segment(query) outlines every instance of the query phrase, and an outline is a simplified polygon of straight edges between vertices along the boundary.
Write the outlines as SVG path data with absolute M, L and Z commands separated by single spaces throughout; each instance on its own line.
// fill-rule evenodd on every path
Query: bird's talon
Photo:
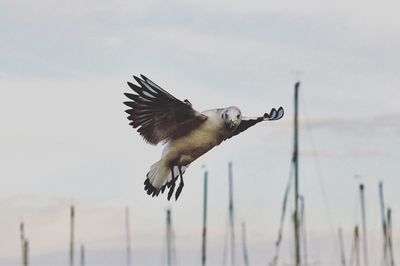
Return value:
M 168 198 L 167 196 L 168 202 L 170 200 L 173 194 L 175 187 L 175 182 L 173 182 L 171 188 L 169 189 Z
M 176 201 L 179 197 L 181 193 L 184 186 L 183 182 L 182 184 L 181 182 L 176 192 L 175 197 L 175 199 Z

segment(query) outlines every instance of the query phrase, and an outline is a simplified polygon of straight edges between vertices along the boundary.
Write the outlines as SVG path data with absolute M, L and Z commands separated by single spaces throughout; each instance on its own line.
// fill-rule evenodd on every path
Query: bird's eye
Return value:
M 237 115 L 237 119 L 241 118 L 240 117 L 240 115 Z

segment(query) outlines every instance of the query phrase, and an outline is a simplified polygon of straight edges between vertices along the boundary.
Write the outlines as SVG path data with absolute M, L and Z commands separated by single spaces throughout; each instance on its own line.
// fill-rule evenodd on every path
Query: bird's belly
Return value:
M 194 131 L 185 136 L 170 142 L 167 148 L 168 150 L 168 154 L 166 154 L 169 158 L 172 164 L 179 165 L 185 165 L 189 164 L 202 155 L 217 145 L 222 141 L 221 137 L 216 132 L 205 127 Z

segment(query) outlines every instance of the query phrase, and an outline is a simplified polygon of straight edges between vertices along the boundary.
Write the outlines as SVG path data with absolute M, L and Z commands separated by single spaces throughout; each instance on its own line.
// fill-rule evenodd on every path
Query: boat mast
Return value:
M 245 222 L 242 222 L 242 246 L 243 250 L 244 264 L 245 266 L 249 266 L 249 262 L 248 255 L 246 239 L 246 226 Z
M 339 228 L 338 232 L 340 248 L 341 258 L 341 262 L 342 266 L 346 266 L 346 259 L 345 255 L 344 246 L 343 235 L 342 228 Z
M 360 248 L 359 233 L 359 229 L 358 225 L 357 225 L 354 230 L 354 240 L 355 258 L 356 266 L 360 266 Z
M 234 214 L 233 195 L 233 183 L 232 166 L 232 162 L 229 162 L 228 166 L 229 174 L 229 214 L 230 220 L 229 218 L 230 224 L 230 232 L 231 238 L 230 236 L 231 244 L 231 266 L 235 266 L 235 240 L 234 221 Z
M 386 218 L 384 201 L 383 184 L 382 182 L 379 182 L 379 191 L 380 203 L 381 215 L 383 234 L 383 255 L 384 265 L 387 266 L 388 264 L 388 253 L 387 255 L 388 243 L 387 225 Z
M 85 266 L 85 249 L 84 245 L 81 245 L 80 261 L 80 265 L 83 266 Z
M 364 266 L 368 266 L 368 247 L 367 234 L 366 215 L 365 203 L 364 186 L 363 184 L 360 184 L 359 188 L 360 190 L 361 210 L 362 220 L 363 240 Z
M 302 244 L 303 252 L 303 265 L 306 266 L 308 265 L 308 255 L 306 231 L 305 216 L 305 200 L 304 196 L 300 195 L 299 197 L 300 207 L 300 216 L 299 220 L 301 225 L 302 241 L 303 240 Z
M 391 211 L 390 207 L 387 211 L 387 215 L 388 235 L 388 249 L 390 264 L 390 266 L 394 266 L 395 265 L 394 260 L 393 249 L 392 232 L 392 226 Z
M 298 93 L 300 82 L 295 82 L 294 111 L 294 149 L 293 154 L 294 172 L 295 198 L 294 196 L 295 202 L 294 220 L 295 242 L 295 254 L 296 266 L 301 266 L 301 256 L 300 239 L 299 216 L 299 201 L 298 203 L 299 195 L 298 169 Z
M 75 211 L 73 204 L 70 208 L 70 251 L 69 258 L 70 266 L 73 266 L 74 264 L 74 229 Z
M 206 235 L 207 227 L 206 229 L 207 223 L 207 202 L 208 190 L 207 192 L 208 186 L 208 173 L 207 169 L 204 173 L 204 187 L 203 206 L 203 221 L 202 240 L 202 266 L 205 266 L 206 264 Z
M 166 231 L 167 239 L 167 266 L 171 266 L 172 264 L 172 236 L 171 219 L 171 211 L 169 208 L 167 211 L 166 221 L 167 225 L 167 233 Z
M 125 210 L 125 220 L 126 238 L 126 264 L 127 266 L 131 266 L 131 245 L 130 226 L 130 212 L 129 207 L 126 207 Z

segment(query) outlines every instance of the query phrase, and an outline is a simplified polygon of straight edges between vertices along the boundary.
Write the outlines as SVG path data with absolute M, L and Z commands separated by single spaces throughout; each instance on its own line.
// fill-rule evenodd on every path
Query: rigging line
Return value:
M 319 155 L 318 151 L 317 151 L 312 128 L 310 121 L 309 121 L 307 109 L 305 98 L 303 94 L 301 94 L 300 93 L 302 102 L 304 116 L 305 116 L 306 127 L 309 133 L 309 136 L 313 152 L 313 156 L 315 161 L 316 170 L 319 182 L 318 181 L 323 199 L 323 201 L 328 218 L 332 236 L 334 235 L 336 236 L 335 230 L 334 228 L 332 214 L 325 187 L 325 185 L 320 162 Z
M 284 199 L 282 205 L 282 210 L 280 220 L 280 224 L 279 228 L 277 241 L 275 243 L 275 254 L 272 260 L 269 264 L 272 266 L 276 266 L 278 264 L 278 260 L 280 251 L 280 246 L 282 239 L 284 224 L 286 214 L 287 204 L 290 193 L 289 194 L 290 191 L 292 180 L 294 164 L 292 159 L 290 166 L 289 175 L 284 195 Z

